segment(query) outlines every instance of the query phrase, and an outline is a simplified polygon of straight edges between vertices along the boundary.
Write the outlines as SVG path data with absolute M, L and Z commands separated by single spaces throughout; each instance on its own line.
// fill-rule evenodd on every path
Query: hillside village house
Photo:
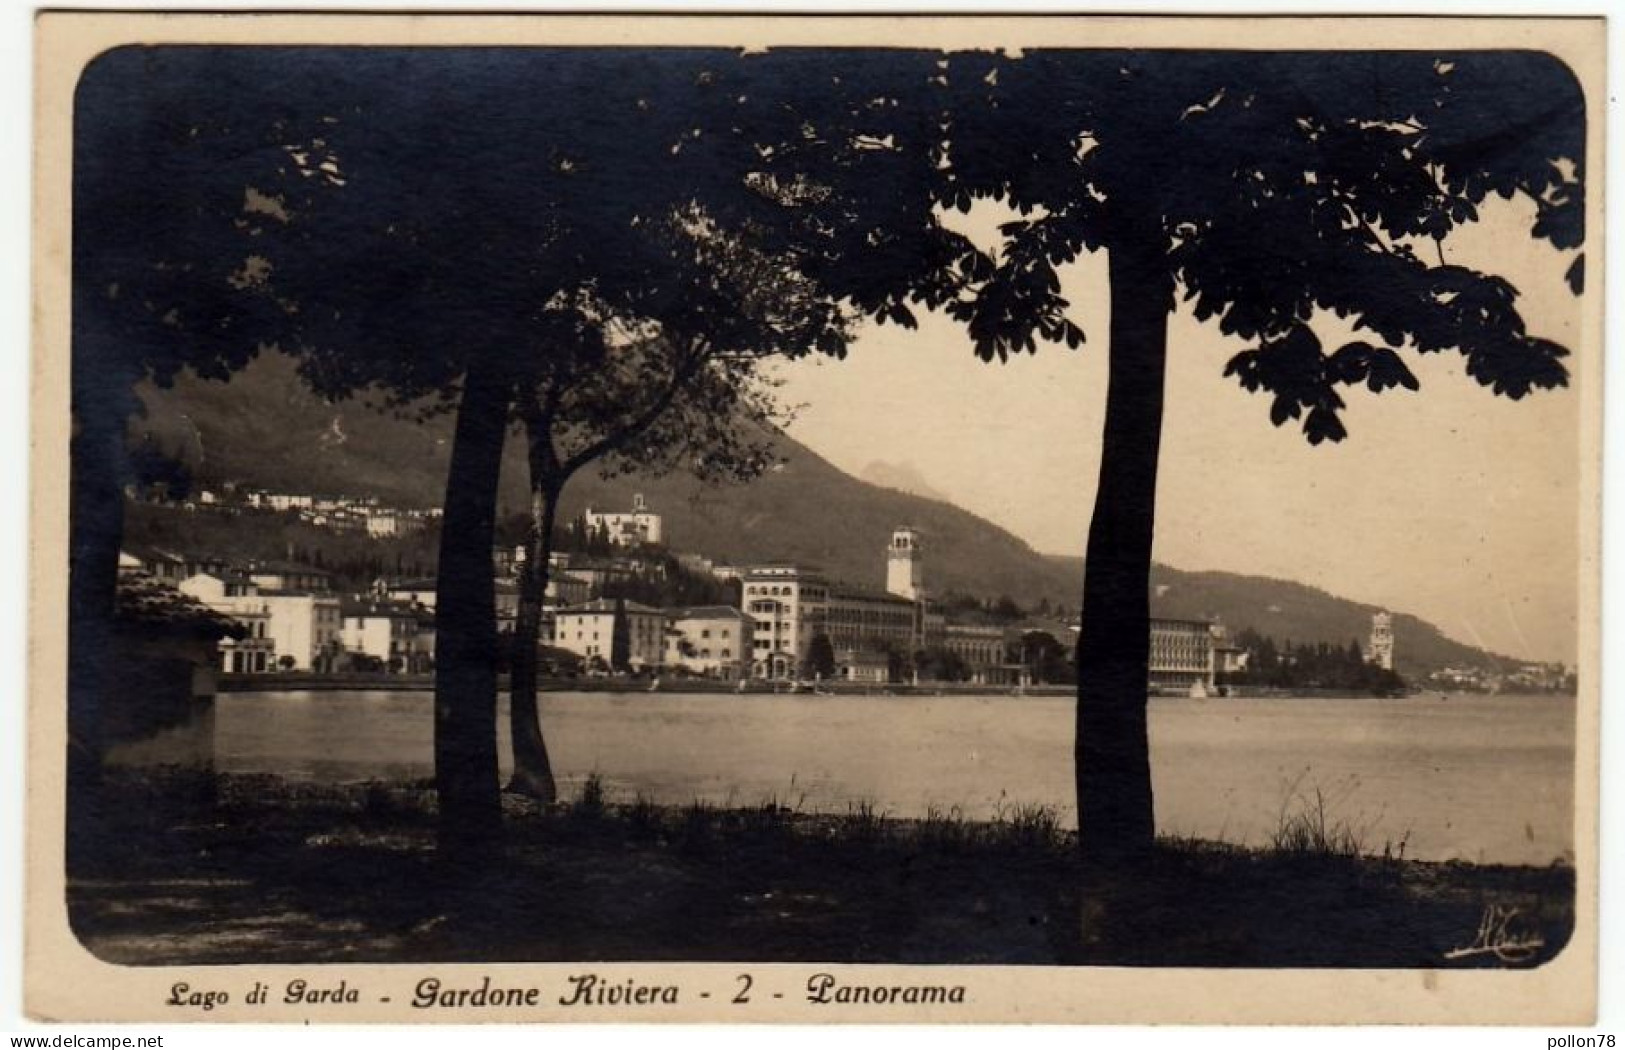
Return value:
M 662 611 L 635 602 L 598 599 L 578 606 L 562 608 L 555 613 L 551 644 L 580 656 L 591 665 L 595 659 L 610 667 L 616 651 L 617 619 L 626 634 L 624 639 L 627 668 L 634 671 L 654 670 L 661 666 L 665 651 L 666 616 Z M 617 617 L 618 604 L 622 615 Z
M 685 670 L 693 674 L 725 680 L 741 678 L 747 668 L 754 631 L 754 620 L 739 610 L 728 606 L 704 606 L 669 611 L 664 662 L 666 667 Z
M 365 527 L 368 535 L 375 538 L 400 536 L 408 530 L 404 524 L 406 517 L 397 511 L 381 509 L 365 515 Z
M 250 490 L 245 493 L 245 501 L 249 506 L 279 511 L 310 509 L 314 507 L 316 497 L 306 494 L 278 493 Z

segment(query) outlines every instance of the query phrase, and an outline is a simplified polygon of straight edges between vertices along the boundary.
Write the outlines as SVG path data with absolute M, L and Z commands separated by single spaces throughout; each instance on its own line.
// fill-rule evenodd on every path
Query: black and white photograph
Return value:
M 1602 19 L 133 15 L 60 12 L 38 21 L 27 997 L 31 1016 L 82 1021 L 1167 1021 L 1588 1023 L 1597 1009 Z M 1275 995 L 1302 978 L 1336 995 Z

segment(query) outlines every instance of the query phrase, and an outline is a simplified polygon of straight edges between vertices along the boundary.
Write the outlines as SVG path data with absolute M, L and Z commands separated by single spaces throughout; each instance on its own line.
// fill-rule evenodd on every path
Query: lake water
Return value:
M 1396 700 L 1154 699 L 1150 707 L 1151 752 L 1159 831 L 1248 844 L 1266 844 L 1283 812 L 1322 798 L 1331 818 L 1354 826 L 1371 852 L 1404 841 L 1407 858 L 1543 865 L 1573 853 L 1574 700 L 1567 697 L 1425 696 Z M 1064 697 L 825 697 L 546 693 L 541 717 L 562 792 L 569 797 L 590 774 L 600 775 L 612 800 L 630 801 L 639 794 L 678 806 L 696 800 L 751 806 L 771 799 L 801 810 L 841 812 L 862 801 L 898 817 L 922 816 L 932 807 L 984 819 L 1013 804 L 1050 803 L 1072 827 L 1072 699 Z M 221 694 L 216 705 L 217 768 L 227 772 L 261 772 L 339 781 L 432 776 L 432 698 L 428 692 L 288 692 Z M 507 765 L 506 707 L 499 749 Z

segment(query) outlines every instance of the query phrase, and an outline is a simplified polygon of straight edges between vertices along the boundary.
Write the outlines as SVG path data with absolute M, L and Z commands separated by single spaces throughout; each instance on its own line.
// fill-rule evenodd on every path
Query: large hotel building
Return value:
M 922 537 L 916 529 L 897 528 L 887 549 L 887 592 L 881 593 L 833 581 L 812 566 L 767 565 L 750 568 L 742 573 L 742 605 L 754 624 L 747 674 L 756 678 L 795 679 L 801 676 L 817 634 L 828 637 L 835 657 L 836 676 L 843 679 L 885 681 L 888 671 L 887 652 L 909 655 L 926 648 L 942 647 L 962 659 L 975 682 L 990 684 L 1025 684 L 1026 667 L 1008 660 L 1006 633 L 998 627 L 949 623 L 932 609 L 924 582 Z M 1200 694 L 1213 691 L 1223 630 L 1206 620 L 1152 619 L 1149 686 L 1152 690 Z

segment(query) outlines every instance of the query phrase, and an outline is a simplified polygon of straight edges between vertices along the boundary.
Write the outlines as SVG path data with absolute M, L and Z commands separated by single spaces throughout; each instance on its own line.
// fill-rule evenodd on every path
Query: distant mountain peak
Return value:
M 908 462 L 894 463 L 886 461 L 876 460 L 866 465 L 858 475 L 859 480 L 914 496 L 942 502 L 952 502 L 947 496 L 932 486 L 916 466 Z

